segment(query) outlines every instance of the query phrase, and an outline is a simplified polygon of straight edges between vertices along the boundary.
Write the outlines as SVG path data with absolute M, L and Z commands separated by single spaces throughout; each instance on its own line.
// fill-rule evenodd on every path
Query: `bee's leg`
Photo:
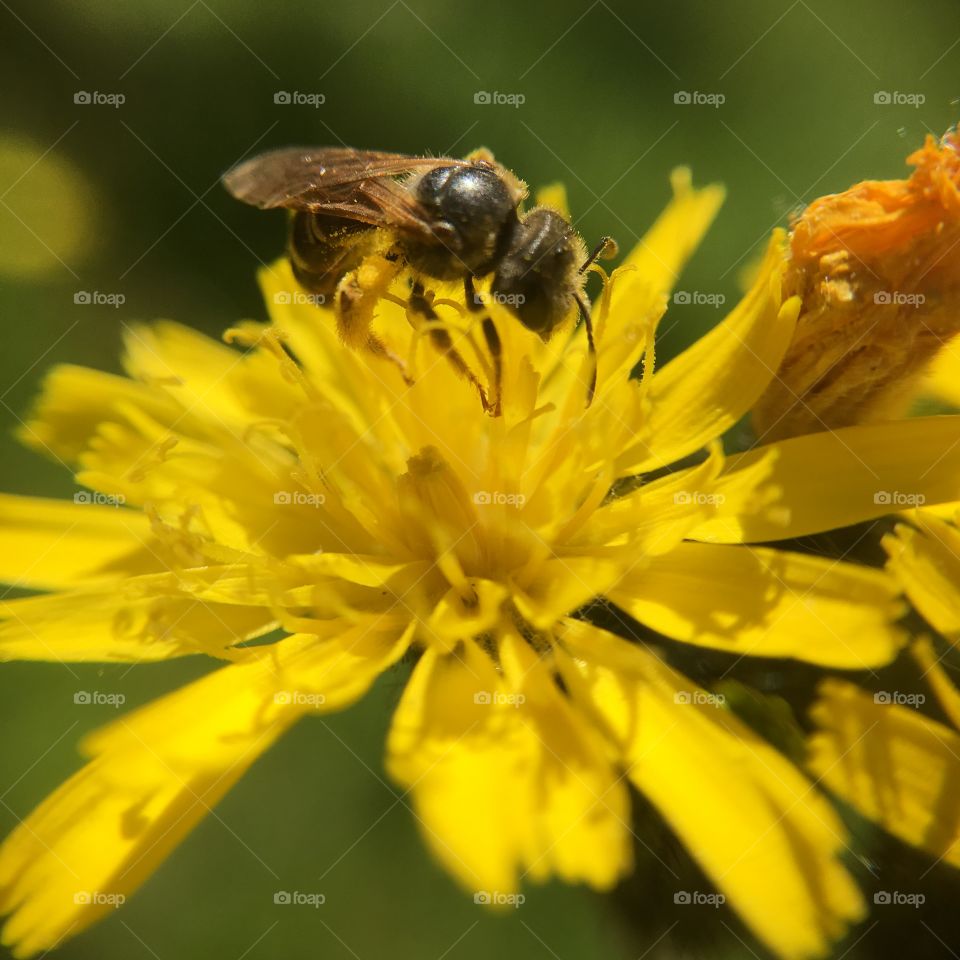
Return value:
M 483 386 L 454 345 L 451 337 L 427 297 L 423 285 L 418 281 L 414 281 L 408 303 L 409 309 L 424 321 L 424 329 L 436 349 L 444 355 L 458 373 L 469 381 L 477 389 L 485 412 L 492 413 L 493 409 L 490 404 Z
M 615 239 L 611 236 L 603 236 L 582 265 L 577 272 L 583 274 L 600 259 L 609 259 L 618 255 L 619 247 Z
M 357 349 L 363 349 L 389 360 L 398 366 L 408 384 L 413 384 L 403 359 L 396 355 L 371 329 L 375 308 L 380 300 L 387 297 L 389 287 L 403 265 L 397 260 L 392 260 L 380 255 L 371 255 L 364 260 L 359 267 L 343 276 L 337 286 L 335 293 L 334 309 L 339 336 L 347 346 Z
M 588 353 L 592 362 L 592 369 L 587 392 L 586 407 L 590 406 L 596 391 L 597 381 L 597 358 L 590 307 L 582 293 L 577 292 L 574 296 L 584 322 L 588 345 Z
M 574 296 L 585 325 L 588 342 L 588 351 L 592 361 L 591 379 L 588 388 L 586 406 L 590 406 L 596 391 L 597 381 L 597 358 L 590 307 L 582 291 L 578 291 Z M 582 276 L 591 268 L 601 272 L 606 283 L 606 274 L 595 262 L 600 259 L 608 259 L 616 256 L 619 250 L 616 240 L 610 236 L 603 236 L 579 269 L 578 274 Z
M 475 313 L 484 313 L 481 324 L 492 364 L 492 416 L 500 416 L 502 412 L 502 344 L 496 326 L 477 293 L 474 285 L 472 276 L 467 275 L 464 279 L 465 302 L 468 311 Z

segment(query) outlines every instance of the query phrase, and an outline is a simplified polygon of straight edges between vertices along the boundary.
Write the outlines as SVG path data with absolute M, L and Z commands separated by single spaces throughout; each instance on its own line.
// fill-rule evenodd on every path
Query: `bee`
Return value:
M 540 206 L 521 212 L 527 186 L 493 158 L 489 151 L 478 150 L 464 159 L 417 156 L 347 148 L 311 147 L 273 150 L 241 163 L 225 174 L 223 184 L 235 198 L 262 209 L 285 208 L 290 211 L 286 251 L 298 283 L 333 307 L 339 334 L 346 345 L 370 351 L 398 362 L 408 382 L 412 382 L 403 360 L 393 355 L 371 329 L 375 306 L 380 299 L 393 299 L 388 287 L 404 268 L 412 275 L 410 298 L 402 304 L 420 321 L 435 347 L 478 389 L 485 410 L 495 416 L 501 413 L 501 346 L 499 335 L 474 281 L 491 276 L 490 294 L 526 327 L 547 341 L 576 307 L 584 322 L 591 357 L 596 355 L 589 307 L 584 292 L 585 274 L 595 259 L 616 255 L 616 242 L 605 236 L 590 255 L 571 223 L 555 210 Z M 463 282 L 466 309 L 479 320 L 492 361 L 490 395 L 456 349 L 426 286 L 429 280 Z M 596 362 L 586 399 L 590 404 L 596 387 Z

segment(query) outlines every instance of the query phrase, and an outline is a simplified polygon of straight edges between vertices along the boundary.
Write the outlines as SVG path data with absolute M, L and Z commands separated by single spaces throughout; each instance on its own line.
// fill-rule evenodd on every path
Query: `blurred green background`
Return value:
M 565 180 L 577 225 L 589 243 L 609 232 L 629 249 L 667 199 L 670 168 L 690 163 L 697 181 L 720 180 L 729 187 L 728 205 L 680 285 L 685 290 L 736 298 L 739 273 L 792 209 L 861 178 L 900 176 L 907 152 L 956 121 L 960 25 L 956 0 L 906 4 L 889 0 L 749 0 L 733 3 L 528 2 L 442 3 L 437 0 L 254 3 L 247 0 L 142 0 L 127 5 L 94 0 L 0 1 L 0 306 L 5 330 L 0 375 L 2 490 L 67 496 L 75 489 L 61 469 L 18 447 L 12 437 L 47 367 L 62 360 L 115 370 L 122 326 L 134 320 L 170 317 L 214 333 L 242 317 L 263 317 L 253 271 L 282 250 L 283 216 L 261 214 L 231 201 L 217 183 L 223 170 L 254 151 L 292 143 L 341 144 L 414 153 L 464 153 L 482 143 L 532 185 Z M 405 803 L 385 781 L 381 761 L 383 734 L 403 680 L 388 676 L 365 702 L 341 717 L 304 722 L 256 767 L 122 912 L 62 949 L 65 958 L 389 957 L 463 960 L 492 956 L 579 959 L 631 955 L 608 907 L 590 893 L 557 885 L 528 889 L 525 907 L 500 917 L 473 905 L 427 857 Z M 208 669 L 206 664 L 186 662 L 137 668 L 7 664 L 0 671 L 0 709 L 5 737 L 0 758 L 0 826 L 4 833 L 79 764 L 74 745 L 82 733 L 115 716 L 110 707 L 73 705 L 76 690 L 122 693 L 133 707 Z M 675 305 L 665 321 L 659 356 L 668 357 L 720 319 L 717 307 Z M 643 877 L 649 912 L 667 914 L 674 884 Z M 322 909 L 273 905 L 277 889 L 325 893 Z M 323 96 L 322 105 L 274 102 L 278 92 Z M 474 102 L 480 91 L 523 97 L 521 105 Z M 750 955 L 730 933 L 719 955 Z M 681 93 L 705 95 L 723 104 L 674 102 Z

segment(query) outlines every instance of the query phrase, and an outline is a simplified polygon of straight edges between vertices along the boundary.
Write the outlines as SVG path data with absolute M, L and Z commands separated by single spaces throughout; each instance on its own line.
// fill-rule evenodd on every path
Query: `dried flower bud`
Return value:
M 903 414 L 920 377 L 937 353 L 960 329 L 960 138 L 955 130 L 938 142 L 931 136 L 907 161 L 916 168 L 908 180 L 864 181 L 839 194 L 825 196 L 811 203 L 792 226 L 789 264 L 784 280 L 784 296 L 799 295 L 803 303 L 795 336 L 774 379 L 754 409 L 754 426 L 764 441 Z

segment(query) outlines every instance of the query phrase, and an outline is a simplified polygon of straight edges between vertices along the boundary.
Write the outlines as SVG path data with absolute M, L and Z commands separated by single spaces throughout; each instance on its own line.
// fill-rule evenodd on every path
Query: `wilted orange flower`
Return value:
M 960 139 L 954 130 L 939 142 L 929 135 L 924 146 L 907 159 L 916 168 L 908 180 L 864 181 L 843 192 L 814 200 L 793 225 L 783 292 L 803 298 L 796 335 L 775 377 L 753 413 L 758 435 L 767 440 L 903 414 L 920 376 L 940 350 L 960 329 Z

